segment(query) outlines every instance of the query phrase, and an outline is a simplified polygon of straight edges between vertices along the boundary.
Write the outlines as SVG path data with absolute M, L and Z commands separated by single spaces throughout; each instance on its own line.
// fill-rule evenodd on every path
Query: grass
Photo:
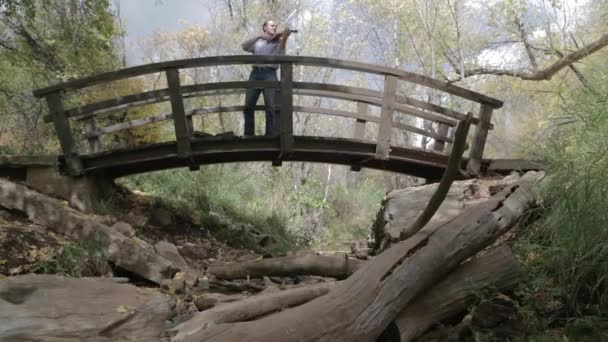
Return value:
M 101 276 L 111 273 L 111 269 L 100 245 L 92 240 L 86 240 L 79 243 L 66 243 L 59 252 L 48 259 L 39 261 L 33 265 L 30 269 L 33 273 L 56 274 L 72 277 Z
M 557 126 L 548 142 L 537 150 L 538 155 L 546 162 L 548 177 L 541 190 L 541 218 L 530 230 L 529 236 L 517 246 L 520 254 L 526 262 L 528 281 L 520 290 L 527 309 L 546 317 L 547 306 L 555 306 L 555 310 L 548 318 L 538 323 L 534 329 L 538 332 L 558 324 L 564 327 L 562 334 L 571 340 L 583 341 L 608 340 L 608 175 L 608 93 L 605 88 L 602 92 L 581 92 L 576 95 L 572 104 L 565 107 L 560 115 L 568 118 L 568 124 Z
M 286 229 L 287 215 L 281 207 L 269 205 L 269 197 L 272 192 L 272 177 L 255 177 L 228 165 L 206 167 L 197 173 L 182 169 L 162 171 L 148 174 L 130 176 L 121 181 L 129 189 L 135 189 L 149 193 L 161 199 L 174 207 L 197 216 L 206 227 L 213 231 L 216 237 L 225 241 L 234 247 L 251 249 L 263 253 L 277 254 L 293 248 L 297 243 L 297 238 Z M 268 234 L 276 240 L 269 249 L 258 244 L 259 239 Z

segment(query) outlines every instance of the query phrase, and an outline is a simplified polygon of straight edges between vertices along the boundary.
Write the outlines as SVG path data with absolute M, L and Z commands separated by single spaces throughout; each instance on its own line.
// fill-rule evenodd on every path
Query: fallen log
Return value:
M 238 263 L 222 264 L 209 265 L 207 272 L 219 279 L 233 280 L 231 279 L 260 278 L 267 276 L 283 276 L 314 275 L 326 277 L 331 277 L 339 279 L 345 279 L 358 269 L 365 262 L 360 260 L 352 259 L 345 257 L 337 257 L 317 255 L 299 255 L 256 260 Z
M 539 179 L 542 174 L 530 173 L 525 183 L 514 185 L 477 207 L 472 208 L 448 222 L 437 226 L 426 227 L 407 240 L 401 242 L 367 263 L 357 272 L 331 290 L 328 294 L 282 313 L 265 317 L 255 321 L 223 324 L 219 324 L 206 329 L 174 336 L 173 341 L 358 341 L 374 341 L 408 304 L 421 293 L 457 267 L 464 261 L 490 244 L 511 227 L 535 201 L 536 195 L 531 189 L 534 181 Z M 180 331 L 180 325 L 175 330 Z
M 521 279 L 521 271 L 518 261 L 509 248 L 504 245 L 491 249 L 487 254 L 475 258 L 462 264 L 457 270 L 453 272 L 442 281 L 410 304 L 400 313 L 395 321 L 396 325 L 399 330 L 402 342 L 410 341 L 419 336 L 433 325 L 465 310 L 467 301 L 474 294 L 485 288 L 491 287 L 500 290 L 512 288 Z
M 253 296 L 239 301 L 230 303 L 215 307 L 211 309 L 196 313 L 191 319 L 179 325 L 177 329 L 171 329 L 167 331 L 168 335 L 173 335 L 173 340 L 180 340 L 188 336 L 191 336 L 201 331 L 217 324 L 247 321 L 271 313 L 308 302 L 315 298 L 325 295 L 329 292 L 334 283 L 324 283 L 314 285 L 296 288 L 272 293 L 264 295 Z
M 466 141 L 473 114 L 468 113 L 466 119 L 460 121 L 456 130 L 452 151 L 449 157 L 447 167 L 435 191 L 426 207 L 411 225 L 403 229 L 400 233 L 399 239 L 404 240 L 416 233 L 426 225 L 437 211 L 449 192 L 451 185 L 461 171 L 460 167 L 462 158 L 466 145 Z
M 117 266 L 134 273 L 146 279 L 159 284 L 164 279 L 170 279 L 180 268 L 157 254 L 151 246 L 140 240 L 129 238 L 122 234 L 76 210 L 69 207 L 61 201 L 32 190 L 22 185 L 0 178 L 0 205 L 9 209 L 18 210 L 26 214 L 31 221 L 46 227 L 55 232 L 68 236 L 77 241 L 90 240 L 98 244 L 104 253 L 106 258 Z

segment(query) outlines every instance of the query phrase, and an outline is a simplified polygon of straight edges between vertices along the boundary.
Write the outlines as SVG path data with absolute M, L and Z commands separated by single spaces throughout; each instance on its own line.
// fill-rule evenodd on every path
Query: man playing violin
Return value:
M 284 55 L 288 37 L 294 31 L 286 27 L 282 32 L 277 34 L 277 25 L 274 20 L 269 20 L 263 23 L 263 34 L 248 40 L 242 43 L 243 50 L 257 55 Z M 275 123 L 275 108 L 276 88 L 271 88 L 257 89 L 251 88 L 246 91 L 244 115 L 244 136 L 250 136 L 254 135 L 255 122 L 254 115 L 255 107 L 261 91 L 263 93 L 265 105 L 266 119 L 265 136 L 273 135 Z M 255 65 L 254 63 L 249 79 L 251 81 L 278 81 L 276 72 L 279 66 L 275 64 L 269 64 Z

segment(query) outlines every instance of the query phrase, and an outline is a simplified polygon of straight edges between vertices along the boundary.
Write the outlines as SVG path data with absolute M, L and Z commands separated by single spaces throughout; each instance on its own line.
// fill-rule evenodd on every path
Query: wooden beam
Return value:
M 92 117 L 85 120 L 84 121 L 85 133 L 89 146 L 89 153 L 96 153 L 101 151 L 101 141 L 98 135 L 92 135 L 96 130 L 96 124 L 95 119 L 96 118 Z
M 469 160 L 467 166 L 467 172 L 472 175 L 479 176 L 481 171 L 481 163 L 489 129 L 489 125 L 492 117 L 493 108 L 488 105 L 482 104 L 480 110 L 479 118 L 480 122 L 476 129 L 476 131 L 469 155 Z
M 66 170 L 70 176 L 74 176 L 81 175 L 83 171 L 82 161 L 80 159 L 79 153 L 73 137 L 69 121 L 65 114 L 61 94 L 58 90 L 57 92 L 47 93 L 46 99 L 53 121 L 56 133 L 60 143 L 66 164 Z
M 438 126 L 437 133 L 439 136 L 443 136 L 447 137 L 450 126 L 447 125 L 443 123 L 439 123 Z M 438 152 L 441 153 L 444 151 L 445 145 L 444 141 L 437 139 L 436 139 L 433 145 L 433 150 Z M 471 122 L 470 118 L 468 121 Z
M 376 158 L 384 160 L 389 159 L 392 130 L 393 117 L 396 99 L 397 81 L 397 77 L 385 75 L 383 102 L 381 113 L 380 124 L 378 132 L 376 152 Z
M 280 107 L 279 122 L 280 136 L 281 156 L 287 155 L 291 152 L 293 145 L 293 65 L 290 63 L 281 63 L 280 100 Z
M 365 135 L 365 130 L 367 121 L 362 119 L 357 119 L 355 125 L 354 138 L 358 140 L 363 140 Z M 368 105 L 364 103 L 358 101 L 357 106 L 357 113 L 361 116 L 367 116 L 368 114 Z
M 235 55 L 231 56 L 219 56 L 170 61 L 138 66 L 100 74 L 85 78 L 70 81 L 34 91 L 34 96 L 41 97 L 49 93 L 61 90 L 67 90 L 78 89 L 131 77 L 160 72 L 166 69 L 177 68 L 190 68 L 207 66 L 241 64 L 268 64 L 291 63 L 301 65 L 335 68 L 360 72 L 383 75 L 393 76 L 403 80 L 442 91 L 476 102 L 487 104 L 494 108 L 499 108 L 503 105 L 502 101 L 490 97 L 440 80 L 394 68 L 389 68 L 371 64 L 329 58 L 304 56 L 272 55 L 263 56 L 243 55 Z
M 180 86 L 179 73 L 178 69 L 167 69 L 166 72 L 167 82 L 169 87 L 169 91 L 174 124 L 178 150 L 178 156 L 181 158 L 189 158 L 191 154 L 191 136 L 189 129 L 188 122 L 186 118 L 183 101 L 181 94 Z

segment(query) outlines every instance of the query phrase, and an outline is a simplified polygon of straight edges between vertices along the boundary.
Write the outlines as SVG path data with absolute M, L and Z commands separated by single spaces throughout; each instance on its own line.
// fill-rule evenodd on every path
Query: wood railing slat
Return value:
M 383 103 L 381 112 L 380 125 L 378 131 L 376 151 L 376 158 L 385 160 L 389 159 L 390 151 L 390 146 L 392 131 L 393 116 L 395 107 L 397 84 L 397 78 L 393 76 L 385 76 Z
M 280 70 L 281 74 L 280 87 L 280 101 L 279 99 L 280 107 L 279 117 L 278 119 L 280 130 L 280 137 L 281 155 L 284 156 L 291 152 L 293 144 L 293 69 L 293 65 L 290 63 L 281 63 Z
M 491 121 L 493 108 L 488 105 L 482 104 L 480 110 L 479 119 L 480 123 L 477 127 L 469 155 L 469 160 L 467 166 L 467 172 L 476 176 L 480 175 L 481 163 L 489 129 L 490 121 Z
M 47 93 L 46 98 L 47 104 L 53 120 L 54 127 L 60 143 L 66 164 L 66 169 L 70 175 L 74 176 L 82 174 L 83 168 L 78 149 L 75 143 L 68 118 L 65 115 L 62 98 L 60 92 Z
M 191 154 L 191 138 L 192 134 L 189 130 L 188 120 L 186 118 L 184 106 L 180 88 L 179 72 L 178 69 L 167 69 L 166 72 L 167 83 L 169 88 L 169 92 L 171 104 L 172 114 L 175 130 L 178 152 L 178 156 L 182 158 L 188 158 Z

